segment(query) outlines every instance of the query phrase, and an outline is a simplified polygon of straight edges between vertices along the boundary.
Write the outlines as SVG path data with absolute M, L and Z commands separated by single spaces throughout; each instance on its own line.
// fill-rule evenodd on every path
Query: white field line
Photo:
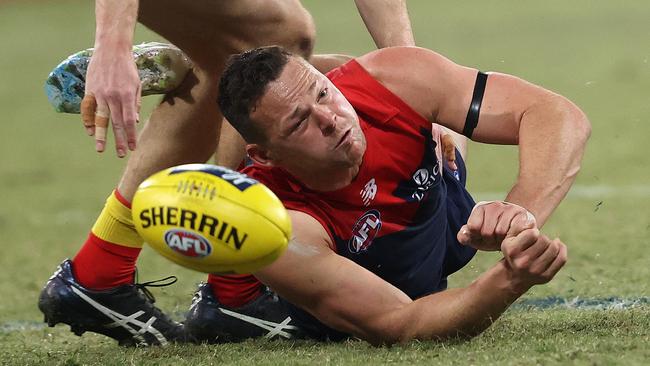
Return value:
M 44 329 L 47 324 L 35 321 L 25 321 L 17 320 L 15 321 L 11 321 L 0 323 L 0 334 L 4 334 L 13 332 L 17 332 L 30 331 Z
M 650 297 L 628 298 L 611 297 L 607 298 L 584 298 L 576 297 L 572 298 L 546 297 L 548 298 L 527 299 L 521 300 L 512 305 L 510 309 L 529 310 L 536 310 L 556 308 L 587 310 L 621 310 L 643 306 L 650 306 Z
M 646 185 L 622 185 L 618 186 L 610 185 L 574 185 L 567 195 L 567 199 L 593 199 L 616 198 L 646 198 L 650 197 L 650 182 Z M 501 200 L 506 196 L 507 192 L 484 192 L 477 191 L 470 192 L 475 199 L 480 200 Z

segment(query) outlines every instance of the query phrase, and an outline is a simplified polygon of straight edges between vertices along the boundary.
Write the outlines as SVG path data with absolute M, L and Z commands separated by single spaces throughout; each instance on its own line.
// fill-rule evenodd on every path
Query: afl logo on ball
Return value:
M 356 223 L 352 231 L 352 236 L 350 239 L 348 244 L 350 252 L 355 253 L 359 253 L 368 249 L 381 227 L 380 213 L 376 210 L 370 210 L 363 215 Z
M 198 258 L 208 256 L 211 252 L 211 247 L 208 240 L 202 236 L 193 232 L 180 229 L 170 229 L 164 233 L 164 240 L 169 247 L 176 252 L 188 257 Z

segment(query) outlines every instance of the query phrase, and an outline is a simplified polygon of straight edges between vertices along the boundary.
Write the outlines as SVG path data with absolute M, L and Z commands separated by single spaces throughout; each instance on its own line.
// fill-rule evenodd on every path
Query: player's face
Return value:
M 292 167 L 303 171 L 307 168 L 316 169 L 330 169 L 355 167 L 360 164 L 366 147 L 365 137 L 360 128 L 357 114 L 342 93 L 322 74 L 301 59 L 291 58 L 278 79 L 270 83 L 267 90 L 252 113 L 250 118 L 263 124 L 268 140 L 267 148 L 269 157 L 275 164 L 295 171 Z

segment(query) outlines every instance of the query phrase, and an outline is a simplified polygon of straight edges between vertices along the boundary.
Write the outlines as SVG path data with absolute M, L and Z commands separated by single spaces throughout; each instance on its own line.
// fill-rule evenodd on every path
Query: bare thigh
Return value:
M 140 0 L 139 21 L 183 50 L 200 68 L 221 70 L 224 61 L 229 55 L 260 46 L 277 44 L 307 57 L 311 54 L 315 32 L 313 21 L 310 15 L 298 0 L 194 0 L 190 1 L 168 0 Z
M 264 45 L 278 44 L 307 57 L 311 54 L 314 36 L 314 26 L 310 15 L 297 0 L 194 0 L 190 1 L 168 0 L 140 0 L 139 21 L 183 50 L 194 62 L 194 70 L 179 88 L 165 98 L 154 111 L 139 137 L 138 147 L 130 157 L 117 189 L 130 201 L 139 183 L 154 172 L 179 164 L 207 161 L 216 149 L 222 118 L 216 104 L 218 80 L 229 54 Z

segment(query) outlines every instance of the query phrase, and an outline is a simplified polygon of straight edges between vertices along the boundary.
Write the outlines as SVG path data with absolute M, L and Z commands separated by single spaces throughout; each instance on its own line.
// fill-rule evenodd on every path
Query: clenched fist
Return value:
M 479 250 L 490 251 L 496 251 L 501 249 L 502 243 L 507 236 L 514 236 L 527 229 L 536 228 L 536 222 L 534 216 L 524 208 L 512 203 L 502 201 L 478 202 L 471 213 L 466 225 L 463 225 L 457 235 L 457 239 L 461 244 L 470 246 Z
M 515 235 L 508 235 L 501 245 L 501 249 L 504 256 L 504 264 L 510 273 L 511 279 L 517 287 L 524 291 L 536 284 L 541 284 L 549 282 L 564 265 L 567 260 L 567 246 L 558 239 L 551 240 L 547 236 L 540 234 L 539 230 L 535 228 L 530 228 L 522 231 Z

